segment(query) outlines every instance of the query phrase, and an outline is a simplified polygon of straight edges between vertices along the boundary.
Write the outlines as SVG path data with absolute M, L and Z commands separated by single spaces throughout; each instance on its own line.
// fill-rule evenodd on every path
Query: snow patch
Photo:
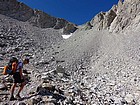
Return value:
M 65 39 L 67 39 L 72 36 L 72 33 L 68 35 L 63 35 L 61 36 Z

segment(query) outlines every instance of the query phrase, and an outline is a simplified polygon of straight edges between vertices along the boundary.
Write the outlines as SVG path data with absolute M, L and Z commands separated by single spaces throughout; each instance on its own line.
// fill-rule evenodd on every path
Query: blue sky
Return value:
M 52 16 L 62 18 L 66 20 L 79 25 L 82 24 L 86 23 L 86 22 L 91 20 L 96 14 L 102 11 L 107 12 L 113 5 L 118 3 L 118 0 L 17 0 L 24 3 L 30 7 L 34 9 L 38 9 L 43 11 Z

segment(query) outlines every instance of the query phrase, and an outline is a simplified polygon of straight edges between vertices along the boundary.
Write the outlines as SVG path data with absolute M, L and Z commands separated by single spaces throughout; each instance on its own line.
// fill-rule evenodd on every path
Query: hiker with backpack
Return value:
M 11 88 L 11 95 L 10 100 L 15 100 L 14 95 L 13 96 L 15 88 L 17 84 L 17 83 L 21 83 L 19 90 L 16 96 L 16 99 L 21 99 L 20 94 L 20 93 L 24 87 L 25 85 L 25 81 L 22 73 L 23 71 L 22 72 L 23 66 L 24 65 L 29 63 L 29 59 L 27 58 L 26 58 L 22 61 L 24 62 L 18 62 L 17 69 L 15 73 L 13 75 L 14 82 Z
M 4 67 L 4 69 L 3 74 L 6 75 L 6 74 L 13 75 L 13 84 L 10 91 L 11 92 L 10 97 L 10 101 L 18 99 L 21 99 L 20 94 L 20 93 L 23 89 L 25 85 L 25 82 L 23 74 L 23 70 L 22 70 L 24 65 L 29 63 L 29 59 L 27 58 L 24 59 L 23 62 L 19 62 L 17 58 L 13 57 L 12 57 L 9 62 L 7 66 Z M 14 98 L 14 95 L 15 87 L 16 87 L 18 82 L 19 83 L 21 84 L 17 94 Z

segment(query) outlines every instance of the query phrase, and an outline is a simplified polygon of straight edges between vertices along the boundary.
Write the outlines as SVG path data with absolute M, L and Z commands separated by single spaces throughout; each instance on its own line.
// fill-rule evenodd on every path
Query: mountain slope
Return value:
M 62 39 L 60 31 L 51 28 L 45 29 L 40 28 L 32 26 L 29 21 L 23 22 L 1 15 L 0 14 L 1 20 L 1 33 L 0 38 L 2 42 L 0 49 L 6 53 L 1 52 L 1 59 L 0 65 L 4 65 L 6 60 L 3 59 L 15 54 L 19 55 L 27 52 L 31 58 L 31 64 L 25 68 L 31 72 L 30 76 L 30 80 L 25 88 L 26 90 L 21 94 L 26 97 L 21 102 L 15 101 L 9 104 L 27 104 L 31 105 L 38 104 L 44 105 L 49 103 L 56 105 L 60 104 L 69 105 L 67 104 L 74 105 L 80 104 L 89 105 L 110 105 L 114 104 L 121 105 L 140 105 L 140 94 L 139 90 L 140 86 L 140 71 L 139 73 L 140 65 L 139 67 L 140 61 L 139 57 L 140 53 L 140 35 L 139 37 L 140 29 L 140 20 L 139 16 L 140 2 L 139 0 L 123 0 L 125 1 L 119 0 L 118 5 L 113 6 L 112 9 L 105 13 L 101 12 L 85 25 L 79 26 L 79 28 L 69 39 L 63 40 Z M 1 99 L 3 104 L 8 104 L 8 100 L 4 94 Z M 7 82 L 9 79 L 6 78 Z M 14 0 L 10 0 L 13 2 Z M 13 40 L 13 38 L 17 40 Z
M 140 70 L 139 63 L 139 59 L 140 35 L 139 37 L 140 29 L 140 20 L 139 16 L 140 8 L 140 0 L 125 0 L 122 4 L 121 0 L 120 0 L 117 7 L 117 11 L 113 12 L 113 8 L 106 13 L 100 13 L 93 19 L 93 23 L 89 22 L 84 26 L 80 26 L 79 30 L 73 34 L 70 38 L 66 40 L 60 45 L 56 47 L 56 52 L 60 52 L 54 56 L 59 60 L 63 60 L 64 62 L 58 64 L 64 66 L 68 72 L 71 72 L 73 80 L 81 87 L 86 88 L 84 93 L 87 94 L 88 100 L 90 100 L 90 104 L 130 104 L 140 104 L 139 93 L 139 73 L 140 75 L 139 68 Z M 114 18 L 111 20 L 110 19 L 112 15 L 112 11 Z M 130 11 L 128 11 L 131 10 L 131 14 Z
M 48 50 L 46 49 L 51 48 L 52 45 L 59 42 L 63 39 L 61 35 L 63 34 L 58 31 L 59 30 L 51 29 L 45 29 L 34 27 L 27 22 L 22 22 L 8 17 L 3 15 L 0 15 L 0 28 L 1 26 L 0 33 L 0 39 L 1 43 L 0 44 L 1 54 L 5 55 L 6 59 L 11 53 L 14 56 L 18 55 L 19 56 L 20 56 L 25 53 L 31 53 L 29 54 L 33 55 L 38 52 L 41 51 Z

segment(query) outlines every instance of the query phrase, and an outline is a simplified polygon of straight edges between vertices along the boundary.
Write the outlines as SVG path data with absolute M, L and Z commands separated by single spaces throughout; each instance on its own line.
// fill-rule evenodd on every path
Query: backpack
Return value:
M 12 75 L 16 72 L 18 64 L 18 59 L 16 57 L 12 57 L 9 61 L 9 63 L 5 66 L 4 67 L 3 73 L 1 74 L 6 75 L 8 75 L 6 74 Z

